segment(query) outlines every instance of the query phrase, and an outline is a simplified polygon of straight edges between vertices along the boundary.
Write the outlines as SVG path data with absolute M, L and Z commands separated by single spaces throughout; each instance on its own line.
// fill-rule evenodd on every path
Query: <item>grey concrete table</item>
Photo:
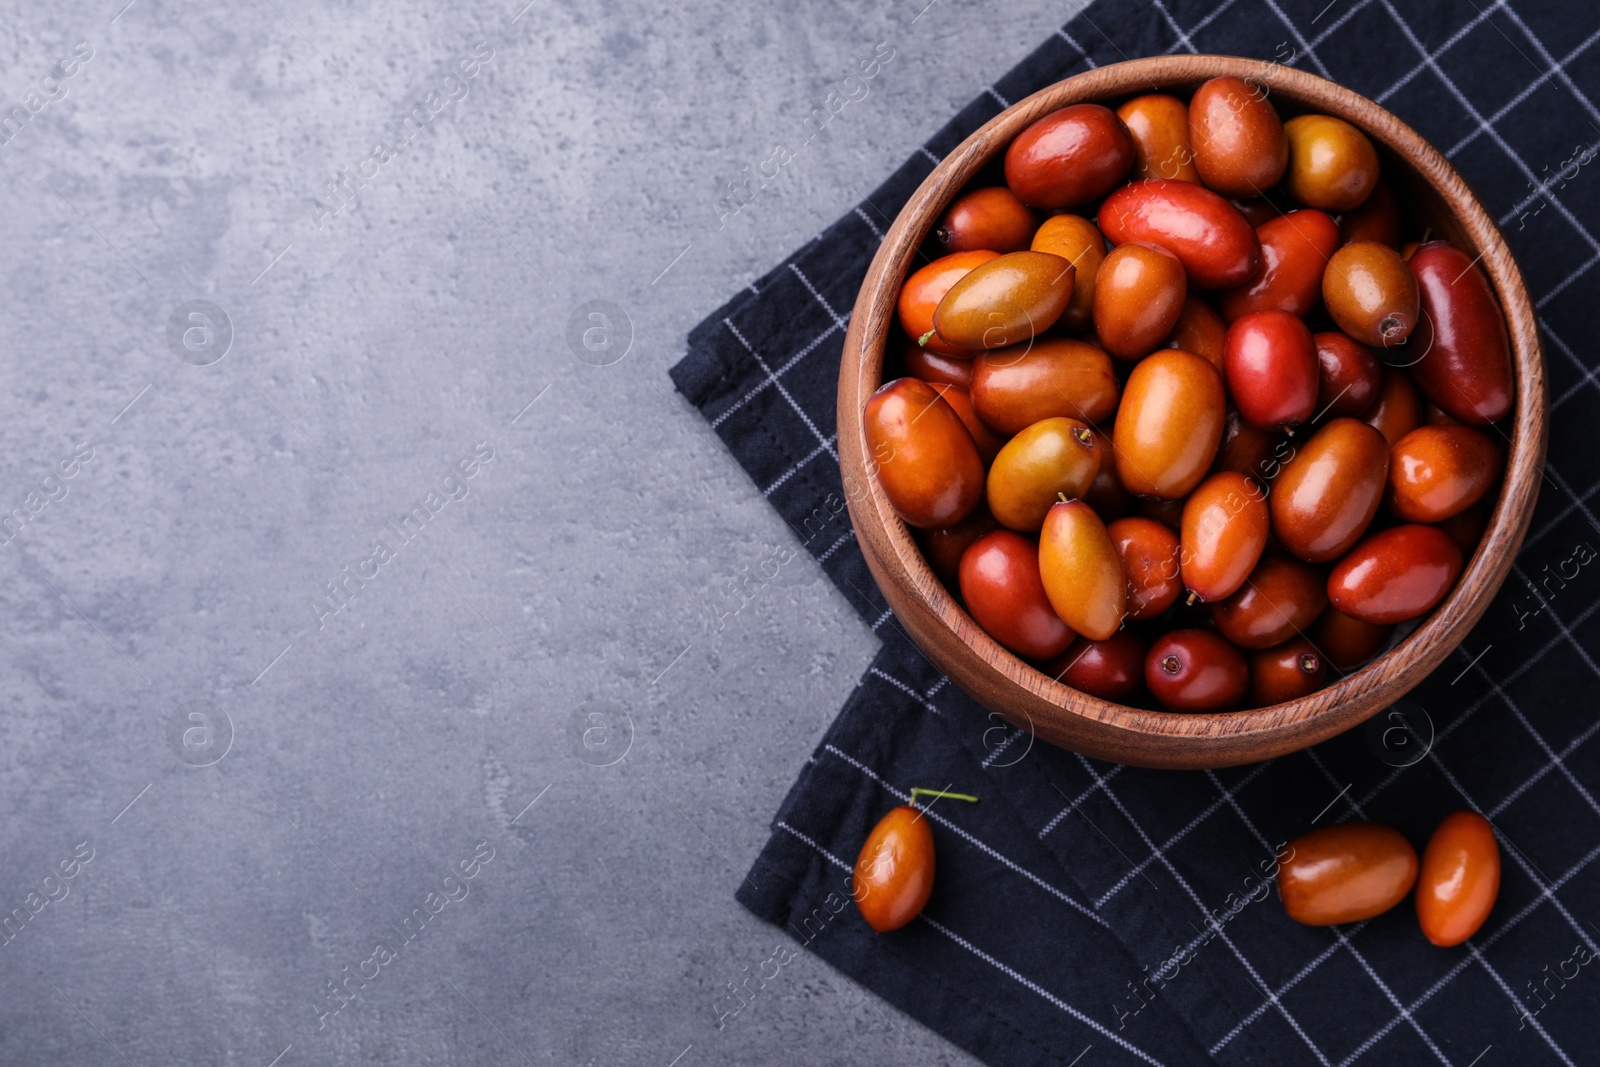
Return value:
M 719 1029 L 715 1007 L 782 939 L 732 901 L 785 790 L 872 655 L 876 641 L 803 553 L 719 630 L 726 589 L 795 539 L 665 377 L 693 323 L 853 204 L 966 101 L 1071 15 L 1077 3 L 783 3 L 759 9 L 718 0 L 432 4 L 426 1 L 7 4 L 0 37 L 6 303 L 0 322 L 6 401 L 0 467 L 4 711 L 0 755 L 0 1062 L 7 1064 L 449 1064 L 965 1063 L 969 1059 L 808 956 Z M 731 213 L 729 189 L 787 144 L 833 91 L 848 103 L 752 201 Z M 889 51 L 871 81 L 843 79 Z

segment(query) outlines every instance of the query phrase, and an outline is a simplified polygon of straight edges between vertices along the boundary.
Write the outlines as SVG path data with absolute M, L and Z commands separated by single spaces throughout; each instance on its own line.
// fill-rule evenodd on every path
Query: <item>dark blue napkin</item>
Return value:
M 991 1064 L 1498 1064 L 1600 1064 L 1600 673 L 1599 452 L 1586 437 L 1600 421 L 1600 368 L 1588 330 L 1600 278 L 1600 10 L 1543 0 L 1150 0 L 1100 0 L 974 101 L 860 205 L 700 325 L 672 375 L 885 645 L 789 794 L 739 900 L 866 987 Z M 1385 104 L 1446 152 L 1504 227 L 1537 303 L 1552 394 L 1550 460 L 1532 530 L 1511 579 L 1464 647 L 1397 712 L 1310 751 L 1252 767 L 1213 772 L 1158 772 L 1107 764 L 1048 747 L 998 722 L 948 682 L 905 637 L 871 581 L 850 529 L 836 457 L 835 384 L 845 326 L 865 269 L 890 221 L 943 154 L 1003 107 L 1061 78 L 1125 58 L 1189 51 L 1269 58 L 1328 76 Z M 1499 832 L 1505 874 L 1490 921 L 1465 946 L 1439 950 L 1422 939 L 1410 903 L 1365 924 L 1314 930 L 1287 921 L 1270 885 L 1277 845 L 1318 826 L 1360 817 L 1393 824 L 1420 847 L 1445 814 L 1466 807 L 1484 812 Z M 921 919 L 893 935 L 874 935 L 848 903 L 848 871 L 871 825 L 916 786 L 981 794 L 978 806 L 940 799 L 930 810 L 939 855 L 936 890 Z

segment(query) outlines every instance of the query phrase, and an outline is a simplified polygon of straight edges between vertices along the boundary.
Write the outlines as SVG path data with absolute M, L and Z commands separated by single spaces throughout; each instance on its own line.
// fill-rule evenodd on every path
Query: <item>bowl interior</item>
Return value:
M 841 465 L 853 522 L 869 566 L 906 630 L 935 663 L 979 702 L 1042 739 L 1094 756 L 1149 766 L 1216 767 L 1258 760 L 1309 746 L 1355 725 L 1392 703 L 1441 663 L 1488 607 L 1522 542 L 1536 497 L 1545 443 L 1545 387 L 1532 311 L 1520 275 L 1493 221 L 1445 159 L 1410 128 L 1369 100 L 1326 80 L 1290 68 L 1235 57 L 1185 56 L 1129 61 L 1067 79 L 1009 108 L 963 142 L 924 182 L 893 224 L 869 270 L 852 318 L 841 367 L 838 417 Z M 1207 78 L 1228 74 L 1261 83 L 1284 118 L 1311 111 L 1339 116 L 1364 130 L 1378 148 L 1384 170 L 1409 220 L 1477 256 L 1504 309 L 1511 336 L 1517 394 L 1513 414 L 1490 432 L 1501 433 L 1509 467 L 1484 535 L 1452 593 L 1415 631 L 1373 662 L 1307 697 L 1266 708 L 1215 714 L 1177 714 L 1110 703 L 1056 682 L 998 645 L 968 616 L 933 573 L 867 468 L 861 411 L 882 380 L 885 346 L 894 332 L 894 301 L 901 283 L 919 261 L 919 250 L 946 204 L 975 179 L 989 176 L 1013 137 L 1037 118 L 1067 104 L 1090 101 L 1114 106 L 1138 94 L 1161 90 L 1185 96 Z

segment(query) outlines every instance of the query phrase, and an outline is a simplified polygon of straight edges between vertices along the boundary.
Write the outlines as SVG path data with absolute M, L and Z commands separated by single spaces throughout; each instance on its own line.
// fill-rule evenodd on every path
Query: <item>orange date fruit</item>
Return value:
M 971 357 L 971 351 L 945 342 L 935 334 L 929 335 L 934 329 L 934 314 L 939 304 L 954 284 L 978 266 L 999 257 L 999 253 L 988 250 L 978 250 L 941 257 L 921 267 L 907 278 L 897 298 L 897 315 L 901 327 L 912 341 L 936 353 Z
M 1485 817 L 1473 811 L 1458 811 L 1445 818 L 1431 836 L 1422 856 L 1415 898 L 1418 920 L 1425 937 L 1436 946 L 1449 947 L 1463 943 L 1479 930 L 1488 917 L 1497 899 L 1501 872 L 1500 856 L 1494 829 Z
M 1380 433 L 1356 419 L 1340 418 L 1329 421 L 1306 442 L 1284 468 L 1271 493 L 1270 502 L 1273 529 L 1289 552 L 1308 562 L 1327 562 L 1342 555 L 1361 537 L 1377 512 L 1387 482 L 1389 446 Z
M 1259 428 L 1242 419 L 1236 409 L 1227 413 L 1222 440 L 1212 466 L 1212 471 L 1235 471 L 1265 482 L 1276 475 L 1278 454 L 1281 449 L 1286 451 L 1286 442 L 1280 434 Z
M 1257 481 L 1236 472 L 1226 471 L 1209 475 L 1186 500 L 1182 514 L 1180 570 L 1184 586 L 1201 601 L 1214 602 L 1228 598 L 1243 585 L 1260 560 L 1267 541 L 1270 519 L 1265 493 Z
M 1166 340 L 1166 347 L 1181 349 L 1202 356 L 1222 371 L 1227 326 L 1222 317 L 1201 298 L 1192 294 L 1185 298 L 1183 309 L 1176 324 Z
M 902 360 L 906 374 L 933 384 L 949 384 L 970 390 L 973 374 L 973 361 L 969 352 L 959 356 L 953 356 L 917 345 L 915 341 L 908 341 L 903 353 Z
M 973 438 L 985 467 L 988 468 L 1006 443 L 1006 439 L 983 423 L 976 413 L 967 389 L 942 383 L 930 383 L 934 389 L 957 414 Z
M 1137 496 L 1173 501 L 1187 495 L 1205 475 L 1215 457 L 1221 438 L 1225 414 L 1225 399 L 1222 375 L 1204 358 L 1176 349 L 1161 349 L 1137 363 L 1129 376 L 1113 428 L 1113 451 L 1117 473 L 1125 489 Z
M 858 855 L 852 877 L 852 895 L 863 918 L 876 932 L 884 933 L 904 927 L 920 913 L 931 895 L 935 870 L 934 842 L 928 820 L 915 808 L 903 805 L 892 809 L 873 827 Z
M 1135 179 L 1155 178 L 1199 182 L 1200 176 L 1194 165 L 1194 153 L 1189 140 L 1189 108 L 1182 100 L 1167 94 L 1154 93 L 1138 97 L 1125 103 L 1117 111 L 1135 142 L 1135 160 L 1131 176 Z
M 1118 552 L 1101 519 L 1081 500 L 1055 503 L 1047 515 L 1040 535 L 1039 568 L 1046 595 L 1054 610 L 1071 629 L 1091 640 L 1105 640 L 1118 630 L 1124 616 L 1127 597 L 1127 583 Z
M 1157 521 L 1142 517 L 1127 517 L 1111 522 L 1107 528 L 1122 564 L 1128 582 L 1127 618 L 1136 621 L 1155 618 L 1174 604 L 1182 591 L 1179 563 L 1179 541 L 1171 529 Z
M 1396 248 L 1401 245 L 1402 221 L 1399 201 L 1390 184 L 1380 177 L 1366 200 L 1358 207 L 1343 214 L 1340 220 L 1340 230 L 1343 244 L 1358 241 L 1373 241 Z
M 950 527 L 970 513 L 982 497 L 985 476 L 981 457 L 971 435 L 954 409 L 929 384 L 913 378 L 900 378 L 881 387 L 869 400 L 862 415 L 870 454 L 869 465 L 874 466 L 884 492 L 900 517 L 911 526 L 926 528 Z
M 1329 606 L 1313 625 L 1310 638 L 1332 665 L 1342 671 L 1351 671 L 1385 649 L 1394 630 L 1394 625 L 1371 623 L 1346 615 Z
M 1342 212 L 1361 207 L 1378 183 L 1380 163 L 1375 148 L 1365 134 L 1348 122 L 1328 115 L 1310 114 L 1291 119 L 1283 125 L 1288 147 L 1288 162 L 1284 177 L 1286 187 L 1294 198 L 1307 206 L 1331 212 Z
M 1045 516 L 1061 495 L 1074 499 L 1086 493 L 1102 465 L 1103 447 L 1100 439 L 1088 425 L 1075 419 L 1057 417 L 1038 421 L 1011 438 L 1000 450 L 989 471 L 986 486 L 986 498 L 990 511 L 1004 527 L 1031 534 L 1041 529 Z
M 1278 183 L 1288 163 L 1289 151 L 1284 125 L 1267 97 L 1266 87 L 1231 76 L 1212 78 L 1195 90 L 1189 106 L 1189 136 L 1201 181 L 1209 188 L 1229 197 L 1257 197 Z
M 1404 344 L 1418 324 L 1420 313 L 1420 294 L 1412 270 L 1392 247 L 1364 240 L 1346 245 L 1336 251 L 1329 260 L 1322 279 L 1322 295 L 1328 311 L 1341 330 L 1357 341 L 1376 347 L 1391 348 Z
M 1223 318 L 1231 322 L 1250 312 L 1265 310 L 1279 310 L 1303 317 L 1315 309 L 1321 297 L 1322 279 L 1328 261 L 1339 246 L 1339 229 L 1330 216 L 1318 210 L 1296 210 L 1262 224 L 1256 231 L 1262 252 L 1260 264 L 1250 280 L 1239 287 L 1225 291 L 1220 298 Z
M 1058 320 L 1059 326 L 1071 331 L 1081 330 L 1091 324 L 1093 298 L 1098 270 L 1106 254 L 1106 240 L 1092 222 L 1079 216 L 1064 214 L 1054 216 L 1044 221 L 1033 235 L 1030 247 L 1034 251 L 1057 255 L 1073 263 L 1076 272 L 1073 290 L 1066 309 Z
M 974 358 L 971 395 L 976 412 L 984 422 L 1003 434 L 1012 435 L 1043 419 L 1060 416 L 1074 418 L 1094 426 L 1116 413 L 1120 394 L 1109 356 L 1101 349 L 1082 341 L 1060 338 L 1046 338 L 1025 346 L 982 353 Z
M 1315 830 L 1288 843 L 1278 857 L 1278 888 L 1287 916 L 1305 925 L 1324 926 L 1356 922 L 1376 917 L 1400 903 L 1416 883 L 1419 865 L 1415 848 L 1397 831 L 1384 825 L 1367 822 L 1348 822 Z
M 1382 368 L 1378 397 L 1362 416 L 1362 420 L 1380 432 L 1391 446 L 1422 423 L 1421 401 L 1408 373 L 1396 368 Z
M 1397 516 L 1409 522 L 1437 523 L 1461 513 L 1483 498 L 1500 474 L 1501 461 L 1499 448 L 1490 437 L 1466 425 L 1422 425 L 1405 436 L 1392 447 L 1389 472 L 1388 505 Z
M 1054 324 L 1066 308 L 1073 289 L 1075 269 L 1070 262 L 1058 256 L 1029 250 L 1010 253 L 980 264 L 961 277 L 947 291 L 932 315 L 936 337 L 961 350 L 990 350 L 1030 341 Z
M 1184 268 L 1175 255 L 1158 246 L 1136 242 L 1117 246 L 1105 258 L 1098 270 L 1093 305 L 1093 321 L 1100 343 L 1115 357 L 1133 361 L 1156 349 L 1176 326 L 1183 311 L 1187 288 Z

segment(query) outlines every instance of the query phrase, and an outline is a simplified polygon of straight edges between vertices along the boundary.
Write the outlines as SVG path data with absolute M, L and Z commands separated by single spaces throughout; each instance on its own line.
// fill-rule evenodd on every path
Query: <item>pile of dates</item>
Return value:
M 890 341 L 887 380 L 863 410 L 870 468 L 939 576 L 993 639 L 1065 684 L 1109 700 L 1188 713 L 1268 706 L 1308 694 L 1387 648 L 1396 625 L 1425 616 L 1450 592 L 1481 537 L 1504 465 L 1502 420 L 1512 411 L 1513 375 L 1505 317 L 1475 257 L 1410 223 L 1368 137 L 1341 118 L 1308 113 L 1283 121 L 1262 86 L 1224 76 L 1202 84 L 1187 102 L 1168 93 L 1139 96 L 1114 111 L 1098 104 L 1069 105 L 1034 122 L 946 210 L 897 296 L 899 335 Z

